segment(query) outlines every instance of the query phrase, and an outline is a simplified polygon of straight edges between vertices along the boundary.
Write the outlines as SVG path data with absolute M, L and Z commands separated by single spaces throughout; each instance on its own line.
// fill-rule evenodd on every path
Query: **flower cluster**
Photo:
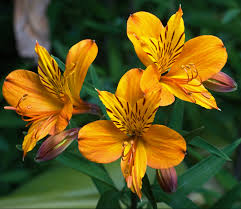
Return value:
M 10 105 L 4 108 L 16 111 L 30 126 L 22 144 L 23 156 L 33 149 L 38 141 L 50 135 L 42 144 L 36 156 L 36 161 L 45 161 L 55 157 L 67 148 L 73 140 L 78 139 L 79 150 L 88 160 L 100 163 L 109 163 L 121 158 L 121 170 L 129 188 L 141 198 L 142 180 L 148 166 L 157 170 L 158 181 L 165 191 L 174 192 L 177 185 L 177 175 L 174 167 L 182 162 L 186 153 L 186 143 L 183 137 L 175 131 L 163 125 L 152 124 L 159 107 L 172 104 L 176 97 L 182 100 L 194 103 L 208 109 L 219 109 L 214 98 L 206 88 L 221 92 L 228 92 L 236 89 L 236 83 L 227 75 L 221 71 L 227 60 L 227 53 L 223 43 L 219 38 L 209 35 L 200 36 L 185 42 L 184 23 L 182 17 L 183 13 L 181 7 L 177 12 L 171 16 L 165 28 L 157 17 L 147 12 L 138 12 L 131 15 L 127 22 L 127 36 L 133 44 L 137 55 L 142 63 L 146 66 L 146 70 L 134 68 L 125 73 L 119 81 L 115 94 L 105 91 L 97 90 L 100 99 L 104 105 L 110 120 L 100 120 L 92 122 L 80 128 L 65 130 L 73 114 L 79 114 L 86 113 L 97 114 L 101 111 L 97 105 L 85 102 L 79 96 L 85 77 L 89 67 L 97 55 L 98 48 L 95 41 L 87 39 L 79 42 L 70 49 L 66 59 L 65 69 L 63 76 L 55 59 L 41 46 L 37 42 L 35 49 L 39 57 L 38 68 L 38 74 L 25 70 L 19 69 L 12 72 L 5 79 L 2 91 L 5 98 Z

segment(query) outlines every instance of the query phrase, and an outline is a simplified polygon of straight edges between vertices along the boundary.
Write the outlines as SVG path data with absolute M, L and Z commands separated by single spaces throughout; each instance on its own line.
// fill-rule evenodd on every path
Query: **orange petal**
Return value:
M 54 135 L 62 131 L 66 128 L 69 123 L 70 119 L 71 119 L 73 110 L 73 106 L 69 98 L 66 96 L 64 99 L 64 105 L 60 112 L 55 116 L 56 118 L 56 122 L 52 129 L 51 130 L 49 134 Z
M 150 13 L 146 12 L 138 12 L 133 14 L 128 18 L 127 25 L 127 34 L 129 38 L 133 44 L 136 52 L 139 58 L 142 62 L 143 64 L 147 66 L 151 64 L 152 64 L 152 60 L 149 57 L 143 50 L 141 46 L 140 39 L 141 37 L 145 37 L 158 39 L 159 36 L 163 27 L 162 23 L 161 22 L 157 17 Z
M 188 65 L 190 64 L 194 64 L 202 81 L 204 81 L 208 79 L 212 76 L 217 73 L 222 69 L 225 64 L 227 60 L 227 53 L 223 43 L 220 39 L 214 36 L 208 35 L 203 35 L 190 40 L 185 43 L 182 52 L 172 68 L 168 74 L 168 75 L 176 78 L 180 78 L 185 76 L 186 72 L 182 70 L 182 66 Z
M 101 100 L 104 105 L 105 105 L 106 109 L 108 115 L 112 121 L 116 126 L 119 129 L 125 133 L 127 133 L 127 128 L 128 130 L 127 123 L 127 118 L 128 116 L 131 112 L 132 108 L 129 103 L 120 97 L 118 97 L 114 94 L 110 93 L 106 91 L 98 91 L 100 100 Z
M 72 96 L 74 100 L 76 106 L 78 106 L 79 101 L 79 97 L 80 91 L 81 89 L 89 67 L 96 57 L 97 56 L 98 48 L 95 42 L 95 41 L 88 39 L 81 41 L 70 48 L 69 52 L 66 59 L 66 68 L 64 74 L 65 79 L 66 79 Z
M 140 139 L 136 138 L 134 142 L 135 143 L 131 145 L 131 143 L 127 142 L 129 144 L 126 144 L 121 161 L 121 169 L 124 177 L 127 183 L 128 188 L 129 188 L 138 195 L 141 200 L 142 193 L 141 195 L 142 182 L 142 178 L 144 177 L 146 170 L 147 162 L 146 151 L 143 143 Z
M 116 160 L 121 156 L 122 150 L 122 144 L 126 136 L 120 131 L 119 131 L 111 121 L 104 120 L 100 120 L 88 124 L 81 128 L 79 132 L 78 139 L 79 149 L 82 154 L 88 159 L 95 162 L 100 163 L 108 163 L 112 162 Z
M 185 39 L 184 26 L 184 22 L 182 18 L 183 13 L 181 7 L 180 7 L 176 14 L 172 15 L 167 24 L 167 25 L 164 30 L 161 31 L 159 47 L 160 48 L 158 65 L 160 69 L 159 70 L 160 74 L 168 70 L 173 64 L 177 59 L 181 52 L 182 51 Z
M 144 96 L 142 91 L 140 87 L 140 82 L 143 72 L 143 70 L 135 68 L 130 70 L 123 75 L 119 82 L 115 95 L 124 99 L 130 103 L 132 107 L 135 103 L 136 103 L 138 99 L 142 98 Z
M 144 145 L 142 141 L 140 139 L 137 143 L 136 152 L 135 154 L 134 165 L 132 168 L 133 180 L 133 184 L 136 192 L 139 198 L 141 199 L 142 193 L 141 194 L 142 184 L 142 179 L 144 176 L 146 171 L 147 163 L 147 159 L 146 150 Z
M 27 113 L 33 113 L 46 112 L 57 111 L 62 108 L 63 104 L 45 89 L 40 80 L 37 74 L 30 71 L 24 70 L 15 70 L 8 75 L 5 80 L 2 89 L 3 95 L 7 101 L 11 106 L 15 107 L 19 106 L 22 112 Z
M 205 88 L 198 80 L 194 79 L 191 81 L 187 83 L 181 83 L 177 80 L 173 79 L 174 80 L 168 80 L 167 81 L 165 77 L 163 77 L 161 82 L 164 87 L 170 92 L 177 97 L 182 100 L 194 103 L 199 105 L 208 109 L 219 109 L 217 106 L 215 99 Z
M 160 75 L 155 65 L 150 65 L 144 72 L 142 77 L 141 80 L 140 84 L 142 91 L 146 93 L 160 89 L 161 89 L 161 99 L 160 106 L 166 106 L 172 104 L 175 100 L 175 98 L 172 93 L 168 91 L 165 87 L 163 87 L 159 81 L 160 79 Z
M 35 146 L 37 142 L 38 141 L 46 136 L 50 131 L 55 124 L 56 122 L 56 118 L 50 115 L 48 118 L 43 118 L 34 122 L 33 123 L 30 128 L 29 127 L 28 133 L 24 138 L 23 145 L 22 143 L 22 148 L 24 152 L 23 157 L 25 157 L 27 153 L 28 152 L 32 150 Z
M 184 159 L 186 151 L 186 143 L 182 136 L 175 131 L 165 126 L 159 125 L 152 125 L 149 129 L 142 137 L 145 143 L 147 159 L 147 164 L 151 167 L 156 169 L 160 169 L 169 168 L 178 165 Z
M 56 97 L 59 98 L 63 97 L 65 92 L 64 87 L 64 81 L 57 63 L 49 54 L 45 48 L 36 43 L 35 50 L 39 57 L 38 66 L 38 73 L 41 81 L 43 85 L 46 89 Z

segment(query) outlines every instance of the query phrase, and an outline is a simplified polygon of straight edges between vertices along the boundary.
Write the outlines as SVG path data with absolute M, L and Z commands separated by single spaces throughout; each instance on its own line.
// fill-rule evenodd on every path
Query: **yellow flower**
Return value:
M 169 168 L 178 165 L 184 158 L 186 150 L 186 143 L 182 136 L 173 130 L 163 125 L 152 125 L 155 115 L 160 103 L 161 99 L 160 91 L 154 92 L 150 92 L 144 95 L 140 88 L 140 81 L 144 71 L 140 69 L 132 69 L 125 74 L 121 79 L 119 83 L 115 94 L 104 91 L 98 91 L 101 100 L 105 106 L 111 121 L 105 120 L 101 120 L 90 123 L 81 128 L 78 135 L 79 149 L 82 154 L 89 160 L 99 163 L 109 163 L 114 161 L 121 157 L 121 170 L 129 188 L 141 198 L 142 179 L 145 173 L 147 165 L 153 168 L 158 169 Z
M 92 108 L 96 109 L 95 105 L 88 104 L 80 99 L 79 94 L 87 72 L 88 68 L 95 58 L 97 54 L 98 48 L 94 41 L 88 39 L 79 42 L 70 49 L 66 61 L 66 68 L 63 76 L 62 75 L 57 63 L 48 53 L 45 48 L 36 43 L 35 50 L 39 57 L 38 68 L 38 74 L 30 71 L 19 69 L 12 72 L 5 79 L 2 90 L 4 97 L 11 106 L 4 107 L 6 109 L 15 110 L 25 121 L 29 121 L 28 125 L 31 125 L 26 136 L 25 137 L 22 146 L 25 156 L 27 152 L 32 150 L 36 144 L 37 141 L 43 138 L 48 134 L 53 135 L 63 131 L 66 127 L 73 114 L 79 113 L 92 112 Z
M 183 13 L 180 7 L 176 14 L 172 15 L 165 28 L 157 17 L 147 12 L 138 12 L 131 15 L 128 20 L 127 25 L 127 34 L 134 46 L 139 59 L 148 67 L 142 78 L 141 84 L 141 88 L 145 93 L 153 89 L 153 88 L 162 89 L 162 99 L 161 104 L 162 106 L 171 104 L 175 100 L 174 96 L 178 97 L 183 100 L 195 103 L 209 109 L 214 108 L 218 109 L 216 102 L 212 95 L 206 90 L 202 83 L 210 78 L 221 70 L 225 64 L 227 59 L 227 55 L 226 50 L 221 40 L 215 36 L 205 35 L 194 38 L 185 43 L 184 22 L 182 18 Z

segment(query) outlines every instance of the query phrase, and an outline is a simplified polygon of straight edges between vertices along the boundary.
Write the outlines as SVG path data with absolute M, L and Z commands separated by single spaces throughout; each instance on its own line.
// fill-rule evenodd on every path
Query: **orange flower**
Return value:
M 99 163 L 109 163 L 114 161 L 121 157 L 121 170 L 129 188 L 141 198 L 142 179 L 145 173 L 147 165 L 153 168 L 158 169 L 169 168 L 179 164 L 184 158 L 186 150 L 186 143 L 182 136 L 173 130 L 163 125 L 152 125 L 153 120 L 160 103 L 161 96 L 160 91 L 152 92 L 144 95 L 140 88 L 140 81 L 144 71 L 140 69 L 132 69 L 125 74 L 121 79 L 119 83 L 115 94 L 104 91 L 97 90 L 100 98 L 105 106 L 111 121 L 105 120 L 101 120 L 90 123 L 81 128 L 78 135 L 79 141 L 79 150 L 89 160 Z
M 61 73 L 57 63 L 48 53 L 45 48 L 36 43 L 35 50 L 39 57 L 38 68 L 38 74 L 30 71 L 19 69 L 12 72 L 5 79 L 2 90 L 4 97 L 11 106 L 5 107 L 5 109 L 15 110 L 25 121 L 29 121 L 28 125 L 31 125 L 26 136 L 25 137 L 22 146 L 25 156 L 27 152 L 32 150 L 36 144 L 37 141 L 49 134 L 53 135 L 63 131 L 66 127 L 73 114 L 78 113 L 92 112 L 92 108 L 96 109 L 96 106 L 84 102 L 80 99 L 79 94 L 87 72 L 88 68 L 95 58 L 96 57 L 98 48 L 94 41 L 90 40 L 82 40 L 71 48 L 67 56 L 66 63 L 66 68 L 63 76 Z
M 165 28 L 157 17 L 147 12 L 138 12 L 131 15 L 128 20 L 127 25 L 127 35 L 132 42 L 139 59 L 148 67 L 143 76 L 141 82 L 141 89 L 145 92 L 147 92 L 154 88 L 162 89 L 162 98 L 161 105 L 163 106 L 171 104 L 175 100 L 174 96 L 178 97 L 183 100 L 195 103 L 209 109 L 214 108 L 218 109 L 216 102 L 212 95 L 208 92 L 202 84 L 202 82 L 207 80 L 220 71 L 226 63 L 227 57 L 227 53 L 222 41 L 217 37 L 209 35 L 205 35 L 194 38 L 185 43 L 184 22 L 182 18 L 183 13 L 180 7 L 176 14 L 172 15 Z

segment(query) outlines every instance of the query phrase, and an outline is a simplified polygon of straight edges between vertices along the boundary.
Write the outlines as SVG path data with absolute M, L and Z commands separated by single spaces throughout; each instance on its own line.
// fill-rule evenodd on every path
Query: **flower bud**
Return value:
M 55 135 L 48 137 L 41 145 L 36 155 L 35 160 L 37 162 L 41 162 L 50 160 L 56 157 L 60 154 L 76 139 L 77 139 L 78 135 L 79 128 L 75 128 L 64 131 L 63 131 Z
M 163 190 L 164 191 L 168 193 L 171 193 L 176 191 L 177 187 L 177 176 L 176 171 L 174 167 L 173 167 L 166 169 L 162 169 L 156 170 L 157 174 L 157 179 L 159 183 L 159 184 Z
M 236 90 L 237 88 L 237 84 L 231 77 L 226 74 L 222 72 L 220 72 L 214 75 L 209 79 L 203 82 L 203 85 L 207 88 L 214 91 L 219 92 L 231 92 Z

